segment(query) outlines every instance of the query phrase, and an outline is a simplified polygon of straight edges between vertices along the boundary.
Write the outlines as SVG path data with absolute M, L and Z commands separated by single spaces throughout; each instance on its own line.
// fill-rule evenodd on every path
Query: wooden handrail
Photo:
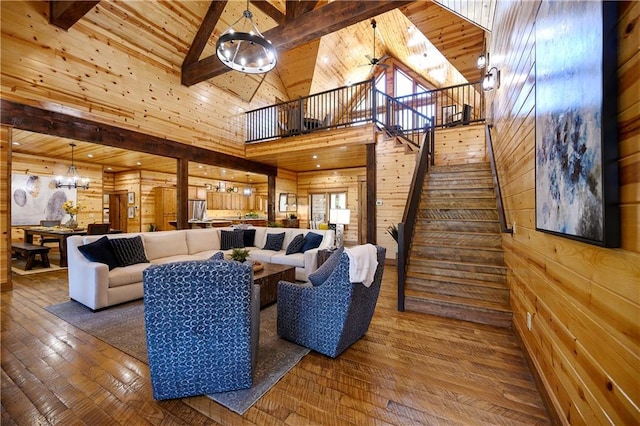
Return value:
M 506 219 L 499 181 L 491 135 L 491 130 L 492 125 L 488 124 L 486 127 L 486 138 L 493 179 L 494 189 L 499 217 L 499 220 L 502 233 L 513 233 L 513 229 L 508 227 Z

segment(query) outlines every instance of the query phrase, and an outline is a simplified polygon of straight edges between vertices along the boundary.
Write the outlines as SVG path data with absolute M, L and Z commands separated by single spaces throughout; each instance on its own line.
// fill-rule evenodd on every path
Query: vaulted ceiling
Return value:
M 276 78 L 289 100 L 368 79 L 372 70 L 365 55 L 379 57 L 389 55 L 392 63 L 403 65 L 421 77 L 426 87 L 442 87 L 479 80 L 481 75 L 474 63 L 486 44 L 486 35 L 491 28 L 495 0 L 452 0 L 426 1 L 338 1 L 252 0 L 249 6 L 258 27 L 278 48 L 279 56 L 278 65 L 269 78 Z M 206 81 L 250 103 L 263 84 L 264 75 L 249 75 L 227 70 L 214 56 L 216 40 L 248 7 L 245 0 L 217 1 L 175 1 L 167 2 L 102 0 L 90 2 L 52 2 L 52 22 L 63 27 L 89 23 L 101 31 L 95 36 L 108 38 L 117 43 L 121 40 L 133 41 L 137 54 L 146 54 L 150 60 L 168 69 L 181 67 L 183 84 L 194 88 Z M 116 170 L 127 166 L 124 154 L 110 155 Z M 167 162 L 142 160 L 147 164 L 157 164 L 158 171 L 165 171 Z M 371 17 L 377 20 L 376 46 L 370 21 Z M 35 144 L 33 153 L 42 152 L 42 146 Z M 27 145 L 15 151 L 30 153 Z M 81 157 L 84 149 L 80 144 L 76 153 Z M 58 158 L 66 158 L 63 151 Z M 116 163 L 120 157 L 124 164 Z

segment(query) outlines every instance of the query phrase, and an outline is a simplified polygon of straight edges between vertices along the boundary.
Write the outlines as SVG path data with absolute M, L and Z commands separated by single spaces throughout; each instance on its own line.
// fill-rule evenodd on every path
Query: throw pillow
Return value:
M 288 246 L 286 250 L 286 255 L 288 255 L 301 252 L 303 246 L 305 242 L 303 234 L 297 234 L 291 241 Z
M 140 236 L 129 238 L 118 238 L 110 239 L 109 241 L 112 247 L 120 265 L 118 266 L 127 266 L 140 263 L 148 263 L 149 261 L 146 256 L 142 239 Z
M 267 234 L 267 238 L 266 243 L 263 249 L 266 250 L 272 250 L 277 251 L 281 250 L 285 235 L 285 232 L 274 234 Z
M 323 239 L 323 235 L 311 232 L 308 232 L 305 237 L 305 242 L 302 248 L 302 252 L 319 247 Z
M 105 236 L 91 243 L 80 246 L 78 246 L 78 250 L 83 254 L 86 259 L 92 262 L 98 262 L 108 265 L 109 271 L 119 266 L 119 262 L 110 243 L 108 238 Z
M 329 277 L 333 271 L 337 268 L 341 258 L 344 251 L 344 247 L 340 247 L 315 271 L 308 276 L 309 281 L 315 286 L 318 286 L 324 283 Z
M 255 246 L 255 238 L 256 230 L 254 229 L 245 229 L 243 232 L 243 239 L 244 247 L 251 247 Z
M 226 250 L 234 248 L 243 248 L 245 247 L 243 239 L 243 230 L 237 230 L 229 231 L 221 230 L 221 250 Z
M 224 253 L 220 251 L 218 251 L 207 260 L 209 261 L 224 260 Z

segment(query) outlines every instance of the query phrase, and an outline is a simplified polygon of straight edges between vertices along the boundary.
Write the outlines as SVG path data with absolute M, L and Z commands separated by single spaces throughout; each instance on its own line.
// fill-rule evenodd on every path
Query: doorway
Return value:
M 122 230 L 124 233 L 128 232 L 128 222 L 127 211 L 128 203 L 127 192 L 109 193 L 109 222 L 112 229 Z

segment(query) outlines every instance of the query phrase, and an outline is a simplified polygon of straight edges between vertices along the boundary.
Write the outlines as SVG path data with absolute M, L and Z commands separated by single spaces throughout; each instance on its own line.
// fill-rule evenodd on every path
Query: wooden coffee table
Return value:
M 295 266 L 275 264 L 265 262 L 261 262 L 265 267 L 261 270 L 254 273 L 254 283 L 260 286 L 260 308 L 277 301 L 277 286 L 279 281 L 284 281 L 295 282 Z

